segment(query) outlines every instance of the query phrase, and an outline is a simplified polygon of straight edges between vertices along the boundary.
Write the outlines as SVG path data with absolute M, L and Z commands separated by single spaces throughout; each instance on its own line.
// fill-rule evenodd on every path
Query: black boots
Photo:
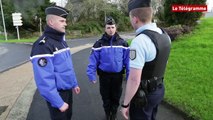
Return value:
M 105 109 L 106 120 L 110 120 L 110 111 L 106 110 Z
M 106 109 L 105 107 L 104 111 L 105 109 L 106 120 L 117 120 L 117 107 L 111 107 L 110 109 Z

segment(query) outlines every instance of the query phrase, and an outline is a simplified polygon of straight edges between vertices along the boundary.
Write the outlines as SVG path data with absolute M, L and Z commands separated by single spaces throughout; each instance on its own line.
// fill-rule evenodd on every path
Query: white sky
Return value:
M 56 5 L 63 7 L 65 7 L 66 4 L 68 0 L 50 0 L 50 2 L 56 2 Z
M 213 8 L 213 0 L 207 0 L 207 2 L 206 2 L 208 6 L 208 8 L 207 6 L 209 13 Z

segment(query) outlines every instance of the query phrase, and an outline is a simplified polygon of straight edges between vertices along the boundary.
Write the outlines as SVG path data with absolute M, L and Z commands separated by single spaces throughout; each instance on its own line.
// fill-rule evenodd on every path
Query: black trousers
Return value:
M 134 105 L 130 106 L 132 105 L 130 104 L 129 116 L 130 114 L 130 120 L 156 120 L 156 115 L 158 110 L 158 106 L 163 99 L 164 95 L 164 91 L 165 91 L 163 83 L 162 85 L 158 86 L 156 90 L 157 91 L 154 91 L 150 93 L 148 93 L 146 97 L 147 97 L 148 103 L 145 107 L 141 108 L 138 107 Z
M 58 108 L 52 107 L 50 103 L 48 101 L 47 103 L 49 110 L 51 118 L 51 120 L 71 120 L 72 114 L 72 102 L 73 104 L 72 97 L 72 90 L 60 90 L 59 93 L 62 98 L 64 101 L 65 102 L 69 105 L 69 107 L 65 112 L 61 112 Z
M 117 112 L 118 106 L 119 108 L 120 99 L 122 91 L 122 85 L 123 75 L 121 73 L 117 74 L 107 74 L 101 73 L 103 74 L 99 75 L 100 87 L 100 93 L 102 97 L 104 110 L 105 110 L 106 115 L 112 114 L 116 114 Z

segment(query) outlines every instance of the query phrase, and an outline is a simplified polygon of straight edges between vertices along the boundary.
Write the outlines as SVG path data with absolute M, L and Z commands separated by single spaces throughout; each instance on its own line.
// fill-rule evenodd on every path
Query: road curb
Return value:
M 36 90 L 36 88 L 33 78 L 32 78 L 22 92 L 15 103 L 8 115 L 6 119 L 7 120 L 26 120 L 30 106 L 31 106 L 31 103 L 33 99 L 34 94 Z
M 163 100 L 161 103 L 162 105 L 169 109 L 173 111 L 177 114 L 178 114 L 184 118 L 186 120 L 196 120 L 190 116 L 186 113 L 181 110 L 173 105 L 169 104 L 167 101 Z

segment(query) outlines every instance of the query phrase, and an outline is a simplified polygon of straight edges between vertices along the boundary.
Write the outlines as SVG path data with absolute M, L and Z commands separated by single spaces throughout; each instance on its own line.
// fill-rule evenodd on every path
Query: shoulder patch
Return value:
M 46 37 L 45 37 L 39 41 L 39 43 L 40 45 L 45 44 L 46 40 Z
M 45 58 L 40 58 L 38 61 L 38 65 L 41 67 L 45 67 L 47 64 L 47 59 Z
M 136 50 L 134 49 L 130 49 L 130 53 L 129 56 L 130 54 L 129 58 L 132 60 L 134 60 L 136 57 Z

